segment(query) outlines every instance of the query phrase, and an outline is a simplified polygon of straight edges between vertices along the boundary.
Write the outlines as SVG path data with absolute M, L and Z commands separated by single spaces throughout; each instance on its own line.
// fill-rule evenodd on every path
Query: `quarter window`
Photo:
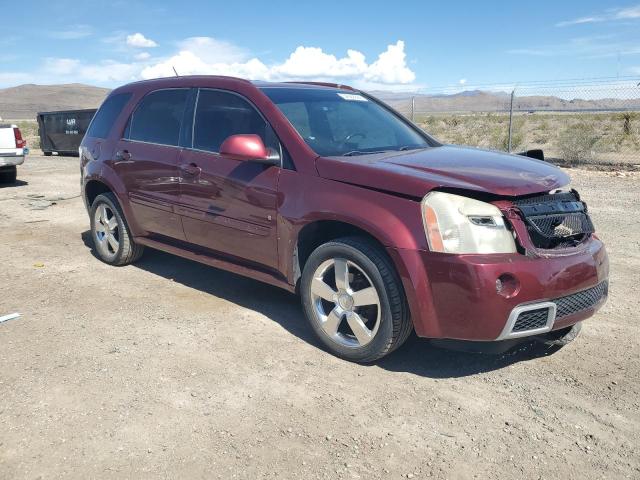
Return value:
M 132 95 L 129 93 L 122 93 L 109 96 L 104 102 L 94 117 L 86 134 L 87 137 L 102 138 L 107 138 L 116 119 Z
M 199 93 L 195 116 L 193 148 L 213 152 L 219 152 L 221 145 L 225 139 L 232 135 L 241 134 L 256 134 L 261 137 L 266 147 L 278 151 L 279 143 L 275 134 L 270 126 L 249 102 L 235 94 L 214 90 L 201 89 Z
M 181 125 L 183 117 L 189 89 L 168 89 L 155 91 L 145 96 L 132 116 L 129 128 L 129 139 L 137 141 L 166 145 L 178 146 L 179 142 Z

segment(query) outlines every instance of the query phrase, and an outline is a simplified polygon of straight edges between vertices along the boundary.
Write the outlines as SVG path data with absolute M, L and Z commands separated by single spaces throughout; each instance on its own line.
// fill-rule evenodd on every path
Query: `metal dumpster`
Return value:
M 39 112 L 37 115 L 41 148 L 44 154 L 48 156 L 55 152 L 60 155 L 78 155 L 78 148 L 97 109 L 84 109 L 82 110 L 74 110 L 47 112 Z

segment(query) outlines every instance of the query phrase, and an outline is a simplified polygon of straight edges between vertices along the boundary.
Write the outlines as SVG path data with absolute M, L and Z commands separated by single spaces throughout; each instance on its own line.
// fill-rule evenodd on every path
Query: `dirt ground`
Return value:
M 72 478 L 420 478 L 571 479 L 640 478 L 640 294 L 640 173 L 569 171 L 590 207 L 598 232 L 608 245 L 611 259 L 611 294 L 608 304 L 586 324 L 578 341 L 549 356 L 534 347 L 497 357 L 444 351 L 414 337 L 400 350 L 372 366 L 344 362 L 322 351 L 305 323 L 297 297 L 254 281 L 149 249 L 136 266 L 110 267 L 95 259 L 88 244 L 88 219 L 79 196 L 78 159 L 31 156 L 19 171 L 19 185 L 0 188 L 0 315 L 19 311 L 22 317 L 0 324 L 0 479 Z

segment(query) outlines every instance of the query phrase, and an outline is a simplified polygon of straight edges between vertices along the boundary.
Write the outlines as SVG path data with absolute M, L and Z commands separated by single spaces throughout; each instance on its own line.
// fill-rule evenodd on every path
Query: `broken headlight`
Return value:
M 431 192 L 425 196 L 422 202 L 422 213 L 425 230 L 430 250 L 436 252 L 459 254 L 473 254 L 512 253 L 517 252 L 513 234 L 507 227 L 501 212 L 498 208 L 491 204 L 466 197 L 442 192 Z

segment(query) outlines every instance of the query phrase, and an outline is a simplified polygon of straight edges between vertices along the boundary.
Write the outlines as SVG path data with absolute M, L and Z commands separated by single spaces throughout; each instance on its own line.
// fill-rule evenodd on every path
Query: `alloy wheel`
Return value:
M 333 258 L 323 262 L 314 273 L 310 288 L 310 297 L 313 304 L 313 311 L 322 329 L 329 338 L 341 345 L 348 347 L 361 347 L 371 342 L 374 338 L 380 325 L 381 312 L 380 297 L 372 281 L 362 268 L 352 261 L 341 258 Z
M 120 244 L 120 238 L 119 225 L 115 214 L 109 205 L 102 203 L 97 208 L 94 215 L 94 234 L 96 241 L 96 245 L 102 254 L 109 258 L 115 257 L 118 252 Z

